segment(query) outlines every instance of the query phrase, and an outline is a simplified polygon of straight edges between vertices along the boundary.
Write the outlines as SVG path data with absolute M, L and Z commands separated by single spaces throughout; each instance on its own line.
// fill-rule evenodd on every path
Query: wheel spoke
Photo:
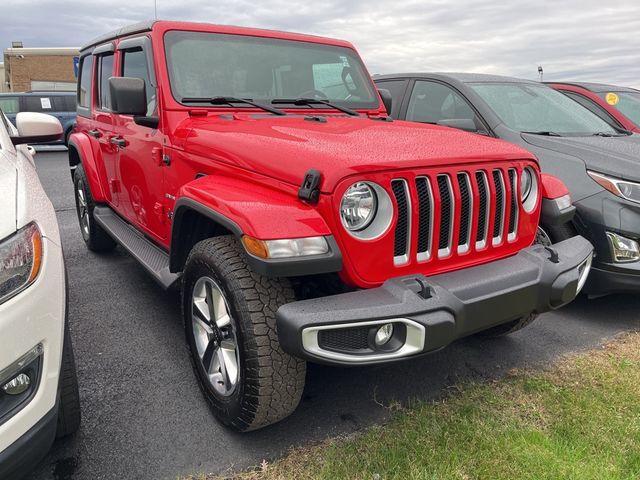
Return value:
M 204 298 L 195 298 L 193 302 L 193 311 L 195 316 L 199 319 L 205 323 L 209 325 L 210 323 L 209 309 Z
M 221 372 L 225 380 L 227 390 L 231 388 L 236 384 L 238 372 L 237 354 L 235 344 L 230 341 L 223 341 L 218 351 L 221 367 Z
M 204 368 L 207 373 L 213 373 L 212 368 L 212 362 L 215 356 L 214 354 L 218 351 L 216 346 L 213 341 L 210 341 L 207 346 L 202 356 L 202 360 Z
M 215 318 L 214 292 L 213 285 L 207 280 L 204 285 L 206 297 L 206 304 L 208 311 L 208 318 L 210 321 L 214 321 L 216 317 Z

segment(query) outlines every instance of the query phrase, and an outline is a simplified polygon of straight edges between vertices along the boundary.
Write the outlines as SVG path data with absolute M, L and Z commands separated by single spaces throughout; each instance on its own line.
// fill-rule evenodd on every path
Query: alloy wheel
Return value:
M 192 295 L 192 325 L 194 338 L 198 359 L 208 378 L 211 387 L 219 394 L 223 396 L 229 396 L 234 392 L 239 378 L 239 352 L 235 327 L 225 296 L 222 290 L 214 280 L 208 277 L 202 277 L 195 283 Z

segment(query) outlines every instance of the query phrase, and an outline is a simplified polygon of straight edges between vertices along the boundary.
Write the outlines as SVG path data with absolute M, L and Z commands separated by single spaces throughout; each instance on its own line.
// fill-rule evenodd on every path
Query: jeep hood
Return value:
M 527 134 L 522 134 L 522 138 L 528 143 L 534 146 L 572 156 L 581 159 L 588 169 L 607 174 L 620 178 L 636 181 L 640 180 L 640 135 L 634 135 L 614 137 L 550 137 Z M 542 160 L 543 152 L 536 152 Z
M 525 159 L 535 159 L 530 153 L 520 147 L 498 140 L 464 132 L 451 128 L 399 121 L 387 122 L 373 119 L 335 116 L 319 117 L 307 117 L 292 115 L 284 117 L 224 115 L 224 116 L 193 117 L 180 127 L 188 130 L 184 149 L 189 153 L 229 163 L 250 171 L 254 171 L 299 186 L 305 173 L 313 168 L 322 172 L 321 190 L 330 193 L 341 179 L 357 173 L 448 164 Z
M 17 169 L 14 160 L 6 153 L 0 152 L 0 188 L 1 196 L 0 207 L 2 211 L 0 213 L 0 240 L 12 234 L 16 231 L 17 212 Z

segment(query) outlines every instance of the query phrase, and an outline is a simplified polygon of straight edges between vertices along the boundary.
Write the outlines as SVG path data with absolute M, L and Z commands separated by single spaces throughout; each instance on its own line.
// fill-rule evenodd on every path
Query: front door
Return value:
M 118 167 L 121 184 L 121 198 L 126 218 L 153 239 L 161 243 L 166 236 L 166 226 L 169 220 L 164 209 L 164 166 L 162 153 L 162 134 L 158 129 L 137 124 L 131 115 L 117 115 L 117 140 L 120 144 L 118 148 Z M 152 64 L 148 55 L 150 46 L 146 37 L 142 37 L 138 43 L 133 39 L 121 42 L 118 73 L 122 76 L 140 78 L 144 80 L 148 107 L 147 116 L 157 115 L 157 98 Z

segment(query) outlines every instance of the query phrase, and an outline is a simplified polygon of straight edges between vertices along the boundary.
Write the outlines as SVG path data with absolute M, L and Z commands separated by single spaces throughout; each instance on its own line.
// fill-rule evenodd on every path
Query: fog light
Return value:
M 393 335 L 394 328 L 392 323 L 388 323 L 381 326 L 377 331 L 375 337 L 375 342 L 376 346 L 382 346 L 389 342 Z
M 605 232 L 609 240 L 612 250 L 613 257 L 616 262 L 633 262 L 640 259 L 640 247 L 637 241 L 633 240 L 611 232 Z
M 10 395 L 19 395 L 23 393 L 28 390 L 31 384 L 31 380 L 29 376 L 23 373 L 21 373 L 8 382 L 2 386 L 3 391 Z

